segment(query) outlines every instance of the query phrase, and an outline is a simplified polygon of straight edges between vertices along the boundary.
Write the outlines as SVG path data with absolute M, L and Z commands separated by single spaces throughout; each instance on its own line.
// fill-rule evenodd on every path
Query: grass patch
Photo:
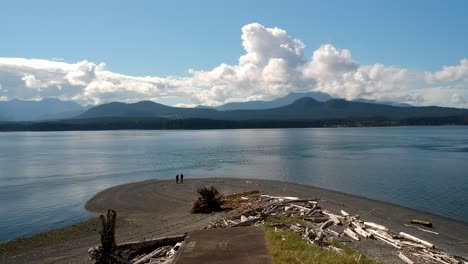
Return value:
M 272 257 L 272 264 L 295 263 L 315 263 L 332 264 L 343 263 L 370 264 L 379 263 L 370 259 L 361 253 L 354 250 L 340 243 L 333 243 L 333 246 L 340 248 L 344 251 L 344 254 L 339 254 L 314 245 L 310 245 L 298 234 L 288 230 L 279 232 L 275 232 L 273 225 L 282 224 L 288 225 L 301 222 L 291 217 L 276 216 L 274 217 L 268 217 L 264 228 L 270 253 Z

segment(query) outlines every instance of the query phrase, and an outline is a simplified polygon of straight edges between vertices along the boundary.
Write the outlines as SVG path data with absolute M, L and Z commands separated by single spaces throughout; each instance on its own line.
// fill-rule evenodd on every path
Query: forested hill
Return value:
M 131 104 L 121 103 L 111 103 L 98 106 L 90 109 L 76 118 L 81 119 L 114 117 L 127 118 L 136 118 L 134 117 L 146 118 L 151 117 L 156 118 L 179 119 L 196 118 L 222 120 L 237 120 L 241 121 L 250 120 L 312 120 L 335 119 L 378 118 L 391 119 L 424 118 L 436 118 L 452 116 L 468 116 L 468 110 L 464 109 L 437 107 L 400 107 L 378 104 L 348 101 L 340 99 L 334 99 L 323 102 L 318 101 L 309 97 L 305 97 L 295 101 L 291 104 L 285 106 L 269 109 L 247 110 L 237 110 L 219 111 L 214 109 L 198 108 L 188 108 L 172 107 L 148 101 Z
M 372 126 L 399 126 L 422 125 L 468 125 L 468 109 L 434 107 L 397 107 L 379 104 L 356 102 L 334 99 L 324 102 L 320 102 L 311 98 L 302 98 L 289 105 L 270 109 L 219 111 L 214 109 L 196 108 L 184 108 L 172 107 L 147 101 L 132 104 L 120 103 L 109 103 L 92 108 L 76 118 L 63 120 L 34 122 L 0 122 L 0 131 L 53 131 L 76 130 L 108 130 L 131 129 L 223 129 L 246 128 L 282 128 L 305 127 L 349 127 Z

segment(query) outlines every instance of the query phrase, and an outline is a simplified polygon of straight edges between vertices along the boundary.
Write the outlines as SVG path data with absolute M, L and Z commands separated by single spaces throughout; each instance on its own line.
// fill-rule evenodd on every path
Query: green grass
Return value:
M 272 259 L 272 264 L 295 263 L 321 263 L 326 264 L 331 263 L 335 264 L 340 263 L 348 263 L 371 264 L 377 263 L 359 252 L 353 250 L 343 244 L 333 243 L 333 246 L 337 247 L 343 250 L 343 254 L 339 254 L 314 245 L 310 245 L 298 234 L 291 231 L 287 231 L 275 232 L 273 225 L 281 223 L 288 225 L 299 222 L 296 219 L 287 217 L 269 217 L 264 228 L 266 234 L 268 245 Z

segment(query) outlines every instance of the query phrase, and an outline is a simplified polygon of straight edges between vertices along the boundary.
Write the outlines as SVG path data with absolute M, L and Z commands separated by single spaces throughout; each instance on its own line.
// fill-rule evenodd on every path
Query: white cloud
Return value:
M 461 60 L 460 61 L 459 65 L 451 66 L 444 66 L 442 70 L 434 73 L 426 72 L 426 77 L 428 82 L 455 82 L 468 79 L 468 59 L 465 58 Z
M 438 72 L 418 72 L 396 66 L 388 66 L 381 64 L 361 65 L 352 56 L 351 51 L 326 44 L 318 48 L 308 60 L 304 54 L 305 43 L 292 37 L 283 29 L 266 27 L 256 23 L 243 26 L 241 38 L 245 52 L 235 65 L 222 64 L 210 70 L 189 70 L 190 77 L 129 76 L 106 70 L 105 64 L 87 61 L 68 63 L 61 60 L 50 60 L 15 58 L 0 58 L 0 90 L 2 99 L 32 99 L 47 97 L 74 100 L 84 104 L 115 101 L 164 100 L 164 98 L 184 98 L 177 104 L 186 106 L 198 104 L 215 105 L 235 101 L 258 100 L 267 100 L 282 96 L 294 91 L 322 91 L 341 98 L 352 99 L 361 97 L 369 99 L 390 100 L 420 105 L 434 105 L 468 107 L 468 86 L 465 82 L 468 78 L 468 59 L 462 59 L 459 65 L 445 66 Z

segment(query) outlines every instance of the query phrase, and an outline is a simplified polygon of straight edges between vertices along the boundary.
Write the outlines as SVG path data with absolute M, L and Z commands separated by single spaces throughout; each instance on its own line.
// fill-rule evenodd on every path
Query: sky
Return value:
M 468 108 L 468 29 L 467 1 L 277 1 L 67 1 L 2 1 L 0 24 L 0 100 L 20 99 L 27 100 L 39 100 L 45 97 L 54 97 L 64 100 L 73 100 L 82 104 L 97 104 L 115 101 L 134 102 L 146 99 L 177 106 L 216 105 L 236 101 L 275 99 L 291 92 L 322 91 L 333 96 L 350 100 L 358 98 L 403 102 L 415 105 L 435 105 Z

